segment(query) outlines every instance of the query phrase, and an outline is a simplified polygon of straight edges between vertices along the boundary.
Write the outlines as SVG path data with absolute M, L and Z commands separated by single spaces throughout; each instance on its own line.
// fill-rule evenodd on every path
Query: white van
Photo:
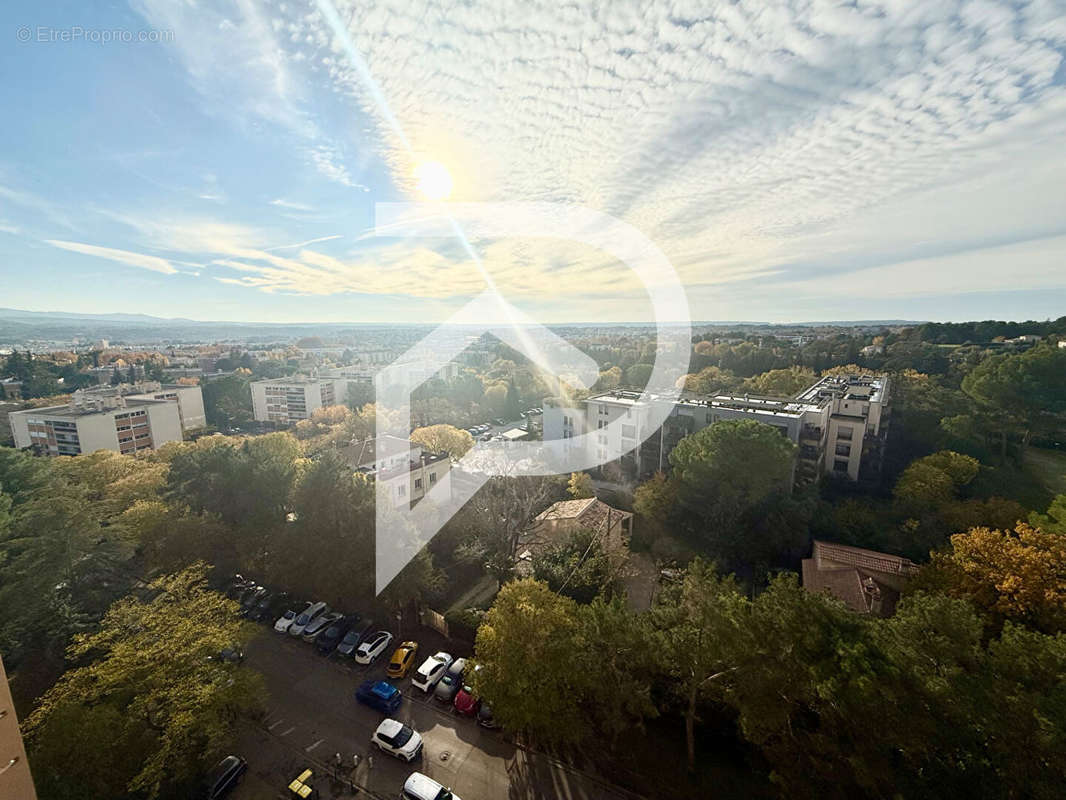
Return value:
M 304 632 L 307 626 L 313 621 L 330 610 L 327 604 L 323 602 L 317 602 L 311 605 L 298 615 L 289 628 L 288 633 L 293 636 L 301 636 Z
M 399 800 L 461 800 L 458 796 L 454 795 L 451 791 L 438 782 L 419 772 L 414 772 L 409 776 L 404 785 Z

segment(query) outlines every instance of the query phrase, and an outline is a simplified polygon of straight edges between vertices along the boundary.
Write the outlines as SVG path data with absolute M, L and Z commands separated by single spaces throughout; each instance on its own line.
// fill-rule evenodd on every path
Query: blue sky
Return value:
M 525 200 L 580 203 L 636 226 L 667 254 L 685 285 L 693 319 L 1040 318 L 1066 314 L 1066 162 L 1061 153 L 1066 136 L 1066 12 L 1060 2 L 744 2 L 736 4 L 612 3 L 607 14 L 595 4 L 492 3 L 449 8 L 422 2 L 331 4 L 346 29 L 340 37 L 317 4 L 138 0 L 132 3 L 41 3 L 3 12 L 7 43 L 0 50 L 0 100 L 8 113 L 0 132 L 0 306 L 99 313 L 133 312 L 204 319 L 295 321 L 431 321 L 445 318 L 484 286 L 457 243 L 371 239 L 375 203 L 415 199 L 412 170 L 426 159 L 445 163 L 454 177 L 456 200 L 490 202 Z M 556 242 L 501 240 L 475 244 L 488 269 L 511 302 L 543 321 L 638 320 L 649 314 L 645 291 L 626 268 L 595 251 Z M 106 31 L 153 32 L 165 41 L 85 41 Z M 49 41 L 79 28 L 81 41 Z

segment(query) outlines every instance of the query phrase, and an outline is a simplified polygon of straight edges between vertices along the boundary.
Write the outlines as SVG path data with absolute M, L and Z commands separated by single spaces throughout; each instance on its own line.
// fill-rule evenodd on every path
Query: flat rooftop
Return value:
M 825 394 L 842 394 L 851 399 L 879 402 L 883 397 L 888 376 L 871 374 L 861 375 L 835 376 L 826 376 L 800 393 L 796 399 L 803 401 L 812 402 Z

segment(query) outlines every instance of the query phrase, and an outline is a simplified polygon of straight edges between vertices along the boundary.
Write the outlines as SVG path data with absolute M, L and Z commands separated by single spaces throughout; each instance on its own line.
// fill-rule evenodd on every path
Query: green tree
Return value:
M 669 456 L 678 488 L 678 502 L 691 518 L 700 521 L 703 535 L 709 537 L 713 546 L 732 556 L 743 553 L 737 546 L 745 533 L 739 526 L 743 516 L 775 494 L 789 491 L 796 446 L 773 427 L 753 420 L 730 420 L 718 422 L 682 439 Z
M 534 556 L 532 564 L 534 578 L 546 583 L 553 591 L 571 598 L 581 603 L 589 603 L 601 593 L 609 591 L 615 576 L 611 561 L 604 549 L 596 532 L 589 530 L 582 529 L 571 532 L 563 541 L 546 547 Z
M 1008 437 L 1015 434 L 1024 448 L 1034 432 L 1040 432 L 1061 424 L 1062 415 L 1066 413 L 1066 349 L 1041 344 L 1021 354 L 991 356 L 980 363 L 962 380 L 962 390 L 977 403 L 984 412 L 986 424 L 1000 433 L 1001 458 L 1006 459 Z
M 580 694 L 574 690 L 583 684 L 581 654 L 584 649 L 576 602 L 553 593 L 544 583 L 525 578 L 504 585 L 477 631 L 474 659 L 481 668 L 471 675 L 474 691 L 490 704 L 497 719 L 506 729 L 525 733 L 542 744 L 571 744 L 586 738 L 589 732 L 589 720 L 575 700 Z
M 111 707 L 121 715 L 110 719 L 116 726 L 96 736 L 110 741 L 108 762 L 127 765 L 126 791 L 156 797 L 197 777 L 204 762 L 219 757 L 231 744 L 236 716 L 259 705 L 263 688 L 257 673 L 216 659 L 222 649 L 244 642 L 255 631 L 239 620 L 235 603 L 206 588 L 206 565 L 198 564 L 176 574 L 162 577 L 151 583 L 152 598 L 145 600 L 131 596 L 116 602 L 104 617 L 97 632 L 76 637 L 69 649 L 70 659 L 83 665 L 71 669 L 45 694 L 24 725 L 33 752 L 48 752 L 50 735 L 56 732 L 55 715 L 71 714 L 71 708 Z M 148 756 L 131 764 L 114 749 L 131 740 L 140 742 Z M 86 748 L 94 755 L 100 743 L 95 741 Z M 80 761 L 76 743 L 69 743 Z
M 651 623 L 661 659 L 661 668 L 669 677 L 669 691 L 681 705 L 685 726 L 687 756 L 689 769 L 695 769 L 695 731 L 701 700 L 722 694 L 724 679 L 740 668 L 741 644 L 749 612 L 748 603 L 732 577 L 720 577 L 712 564 L 696 559 L 689 566 L 681 583 L 671 586 L 661 593 L 651 613 Z

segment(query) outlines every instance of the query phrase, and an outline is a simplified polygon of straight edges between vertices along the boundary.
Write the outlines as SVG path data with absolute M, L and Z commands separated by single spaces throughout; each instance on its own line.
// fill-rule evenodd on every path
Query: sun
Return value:
M 453 188 L 453 180 L 448 170 L 442 163 L 434 161 L 421 162 L 415 169 L 414 173 L 417 183 L 417 188 L 424 197 L 431 200 L 446 200 L 450 195 Z

